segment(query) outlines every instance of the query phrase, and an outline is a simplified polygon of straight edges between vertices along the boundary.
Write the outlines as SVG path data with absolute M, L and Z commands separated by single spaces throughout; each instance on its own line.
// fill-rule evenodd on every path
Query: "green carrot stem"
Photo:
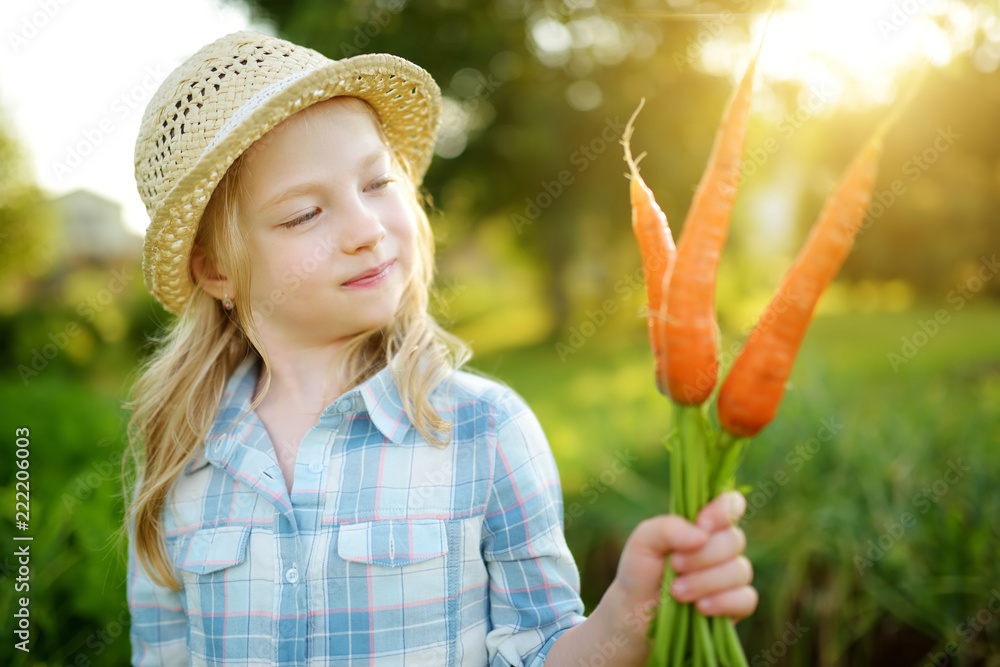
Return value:
M 722 454 L 719 466 L 714 472 L 712 483 L 712 498 L 723 492 L 733 488 L 735 473 L 743 459 L 745 452 L 746 439 L 736 439 L 731 436 L 725 441 L 725 448 Z M 721 445 L 723 439 L 719 439 Z
M 661 641 L 659 635 L 655 640 L 652 648 L 647 658 L 646 667 L 669 667 L 667 660 L 666 647 L 665 643 Z M 652 628 L 654 624 L 651 623 Z
M 724 665 L 727 667 L 733 667 L 735 659 L 731 656 L 729 641 L 725 629 L 724 624 L 728 619 L 723 616 L 713 616 L 710 620 L 713 643 L 717 653 L 720 664 Z
M 729 653 L 733 660 L 732 667 L 749 667 L 746 657 L 739 639 L 738 633 L 735 628 L 735 623 L 730 619 L 726 619 L 725 628 L 729 641 Z
M 710 631 L 710 622 L 708 618 L 695 610 L 694 623 L 695 630 L 697 634 L 696 643 L 701 645 L 701 651 L 703 655 L 704 663 L 707 667 L 719 667 L 719 662 L 713 644 L 712 637 Z
M 705 446 L 704 431 L 702 427 L 702 416 L 697 406 L 686 406 L 679 406 L 680 432 L 685 467 L 684 474 L 684 511 L 682 516 L 689 521 L 694 521 L 698 517 L 698 512 L 707 501 L 703 496 L 706 475 L 705 466 Z
M 709 483 L 709 444 L 711 437 L 708 427 L 708 418 L 705 406 L 693 406 L 686 409 L 687 415 L 687 433 L 690 456 L 689 480 L 695 488 L 693 493 L 688 497 L 692 499 L 692 506 L 688 508 L 690 521 L 696 521 L 698 511 L 708 503 Z M 696 658 L 695 664 L 700 664 L 706 667 L 718 667 L 718 662 L 711 640 L 708 618 L 703 615 L 692 605 L 691 613 L 692 617 L 693 642 Z
M 654 649 L 649 655 L 645 667 L 669 667 L 669 666 L 666 660 L 666 656 L 661 653 L 657 653 Z
M 690 460 L 689 473 L 693 489 L 690 495 L 690 506 L 686 508 L 688 512 L 687 520 L 695 521 L 700 510 L 708 501 L 708 481 L 707 458 L 708 451 L 704 426 L 704 416 L 700 405 L 686 408 L 687 432 Z
M 726 432 L 714 433 L 706 406 L 685 406 L 673 404 L 671 417 L 674 424 L 670 446 L 670 512 L 694 522 L 699 511 L 712 498 L 733 486 L 735 472 L 745 452 L 746 439 L 738 439 Z M 694 667 L 749 667 L 732 620 L 721 616 L 710 618 L 699 613 L 694 605 L 677 603 L 670 593 L 670 585 L 677 575 L 667 562 L 665 566 L 658 612 L 649 632 L 654 638 L 653 651 L 648 660 L 649 667 L 680 667 L 690 664 Z
M 672 445 L 670 455 L 670 472 L 671 476 L 670 495 L 670 512 L 674 514 L 683 514 L 684 486 L 684 468 L 683 440 L 679 430 L 680 424 L 679 407 L 675 405 L 671 411 L 671 416 L 674 423 Z
M 667 667 L 668 654 L 675 645 L 679 635 L 679 605 L 670 592 L 670 586 L 676 575 L 667 560 L 665 564 L 661 590 L 660 602 L 655 619 L 650 624 L 647 635 L 654 639 L 648 663 L 649 667 Z M 683 438 L 680 432 L 680 412 L 677 406 L 672 406 L 671 415 L 674 427 L 665 442 L 670 454 L 670 512 L 674 514 L 683 514 L 685 488 Z
M 700 616 L 692 604 L 692 628 L 693 632 L 692 641 L 692 667 L 707 667 L 706 658 L 704 652 L 704 647 L 700 635 L 697 631 L 697 622 Z
M 673 666 L 683 666 L 684 660 L 687 649 L 690 615 L 692 605 L 688 604 L 682 604 L 678 606 L 676 620 L 674 628 L 675 632 L 672 638 L 671 655 L 671 660 L 669 664 Z
M 676 610 L 677 604 L 670 592 L 670 587 L 675 575 L 668 561 L 666 565 L 661 590 L 660 602 L 655 622 L 655 631 L 654 654 L 660 644 L 664 645 L 659 652 L 664 659 L 666 655 L 665 644 L 670 638 L 676 616 Z
M 684 475 L 684 504 L 681 516 L 692 522 L 701 506 L 699 499 L 700 481 L 703 473 L 699 465 L 700 442 L 699 433 L 700 429 L 697 420 L 699 416 L 696 407 L 686 406 L 679 406 L 679 433 L 682 440 L 682 454 L 685 466 Z
M 724 429 L 720 429 L 717 436 L 715 444 L 715 449 L 720 452 L 725 452 L 737 439 L 734 435 Z

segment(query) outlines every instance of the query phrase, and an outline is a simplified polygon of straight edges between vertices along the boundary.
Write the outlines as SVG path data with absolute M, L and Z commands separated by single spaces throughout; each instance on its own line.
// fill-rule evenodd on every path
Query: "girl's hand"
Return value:
M 695 525 L 676 515 L 658 515 L 642 521 L 629 536 L 620 559 L 615 580 L 609 589 L 621 614 L 651 614 L 658 606 L 666 557 L 679 576 L 674 580 L 671 592 L 678 602 L 695 602 L 698 610 L 706 616 L 728 616 L 738 621 L 754 612 L 758 602 L 758 592 L 752 587 L 753 569 L 748 559 L 742 555 L 746 545 L 745 534 L 735 523 L 746 510 L 746 500 L 740 492 L 734 491 L 720 495 L 700 510 Z

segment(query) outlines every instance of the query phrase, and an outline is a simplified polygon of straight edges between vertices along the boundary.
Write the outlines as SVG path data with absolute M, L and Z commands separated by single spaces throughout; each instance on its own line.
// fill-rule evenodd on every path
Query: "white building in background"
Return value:
M 141 261 L 142 239 L 127 229 L 122 220 L 121 205 L 87 190 L 76 190 L 53 200 L 61 215 L 62 229 L 60 233 L 57 264 L 79 265 L 84 264 L 114 266 Z

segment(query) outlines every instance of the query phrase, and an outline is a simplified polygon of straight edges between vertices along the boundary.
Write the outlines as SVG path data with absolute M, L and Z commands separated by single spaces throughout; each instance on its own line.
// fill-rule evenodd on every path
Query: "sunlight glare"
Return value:
M 936 64 L 946 63 L 951 55 L 946 37 L 929 16 L 947 11 L 947 0 L 797 0 L 790 9 L 772 17 L 759 67 L 764 74 L 776 79 L 797 79 L 807 84 L 833 79 L 839 82 L 840 93 L 830 102 L 843 106 L 847 101 L 884 105 L 896 95 L 895 81 L 900 72 L 930 58 Z M 766 15 L 756 21 L 753 32 L 758 36 L 763 32 Z
M 833 90 L 833 95 L 824 96 L 823 107 L 828 109 L 836 106 L 861 108 L 888 103 L 897 96 L 901 75 L 928 62 L 938 67 L 947 64 L 956 52 L 971 48 L 977 24 L 976 16 L 965 5 L 947 0 L 792 0 L 788 8 L 777 12 L 771 17 L 758 67 L 762 76 L 771 81 L 796 81 L 809 90 Z M 758 44 L 768 17 L 761 13 L 754 20 L 749 43 L 725 34 L 706 44 L 701 55 L 703 69 L 712 73 L 729 75 L 738 81 Z

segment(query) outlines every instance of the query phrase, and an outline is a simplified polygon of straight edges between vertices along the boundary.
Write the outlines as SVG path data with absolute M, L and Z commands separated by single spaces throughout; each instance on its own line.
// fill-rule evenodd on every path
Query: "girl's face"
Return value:
M 246 151 L 239 195 L 240 222 L 247 227 L 252 277 L 250 294 L 254 319 L 266 342 L 295 347 L 318 347 L 389 322 L 395 314 L 410 274 L 416 238 L 416 216 L 410 205 L 407 187 L 370 115 L 336 98 L 312 105 L 285 120 Z M 349 284 L 359 273 L 386 267 L 373 279 Z

